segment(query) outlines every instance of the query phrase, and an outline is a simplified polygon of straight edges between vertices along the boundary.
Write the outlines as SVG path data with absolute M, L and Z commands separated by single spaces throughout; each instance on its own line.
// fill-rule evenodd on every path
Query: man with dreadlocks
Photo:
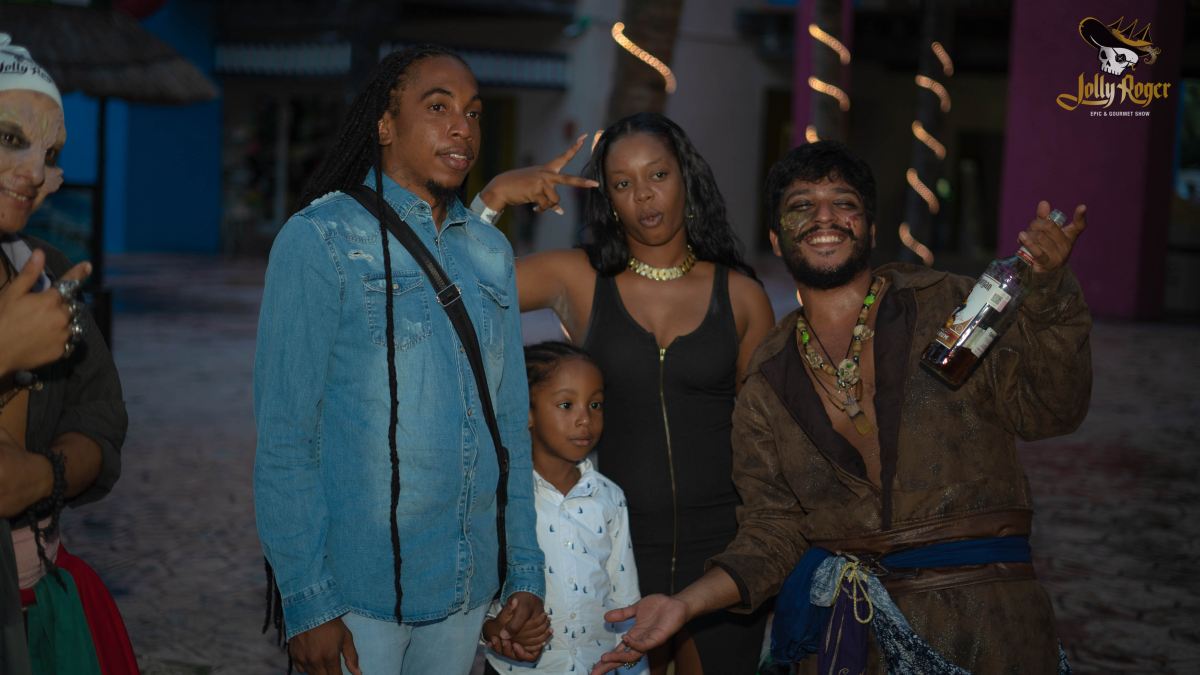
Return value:
M 285 223 L 272 248 L 262 303 L 255 366 L 255 410 L 259 432 L 255 468 L 256 517 L 263 547 L 279 589 L 290 656 L 301 671 L 316 674 L 353 673 L 468 673 L 486 612 L 497 591 L 507 611 L 502 637 L 517 658 L 535 660 L 549 635 L 543 615 L 543 556 L 536 543 L 527 416 L 528 408 L 512 251 L 505 237 L 470 213 L 455 196 L 479 152 L 481 103 L 475 78 L 458 55 L 425 45 L 385 57 L 352 106 L 334 148 L 307 185 L 302 208 Z M 502 441 L 512 457 L 505 484 L 467 355 L 421 267 L 383 224 L 345 191 L 366 184 L 409 225 L 457 286 L 476 333 Z M 498 532 L 497 509 L 507 516 L 504 532 Z

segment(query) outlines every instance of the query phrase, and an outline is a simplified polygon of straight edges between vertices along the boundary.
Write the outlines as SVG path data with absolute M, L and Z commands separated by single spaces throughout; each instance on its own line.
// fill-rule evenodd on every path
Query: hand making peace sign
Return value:
M 557 188 L 562 185 L 584 188 L 595 188 L 599 186 L 599 182 L 568 174 L 561 174 L 562 169 L 579 151 L 588 135 L 583 133 L 564 153 L 545 164 L 512 170 L 495 176 L 481 192 L 480 197 L 489 208 L 498 212 L 508 206 L 531 203 L 540 211 L 552 210 L 563 215 Z

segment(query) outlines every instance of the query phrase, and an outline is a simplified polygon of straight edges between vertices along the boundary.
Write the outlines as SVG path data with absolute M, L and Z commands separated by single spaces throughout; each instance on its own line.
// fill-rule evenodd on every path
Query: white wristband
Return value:
M 481 193 L 475 196 L 470 206 L 470 210 L 480 217 L 486 223 L 490 225 L 494 224 L 496 220 L 501 216 L 502 210 L 498 211 L 490 208 L 482 199 Z

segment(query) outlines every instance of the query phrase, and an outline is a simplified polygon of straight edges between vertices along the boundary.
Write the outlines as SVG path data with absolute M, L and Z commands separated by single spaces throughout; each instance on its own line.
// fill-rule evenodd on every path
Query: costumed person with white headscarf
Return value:
M 63 171 L 56 164 L 66 137 L 62 99 L 50 75 L 6 34 L 0 34 L 0 352 L 0 673 L 7 675 L 70 673 L 74 675 L 137 673 L 137 664 L 115 603 L 94 571 L 64 549 L 58 525 L 63 508 L 93 501 L 110 491 L 118 476 L 127 420 L 119 379 L 110 353 L 87 309 L 74 297 L 91 267 L 85 263 L 72 268 L 63 254 L 43 242 L 22 234 L 32 212 L 63 183 Z

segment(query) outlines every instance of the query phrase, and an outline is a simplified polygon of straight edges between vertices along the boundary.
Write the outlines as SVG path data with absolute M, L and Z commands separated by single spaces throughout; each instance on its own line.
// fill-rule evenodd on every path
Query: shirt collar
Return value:
M 383 187 L 384 197 L 402 219 L 411 223 L 413 211 L 420 214 L 422 219 L 431 221 L 430 205 L 407 189 L 401 186 L 385 173 L 383 177 Z M 447 207 L 445 226 L 466 224 L 469 219 L 469 212 L 458 197 L 454 197 Z M 364 185 L 373 190 L 375 189 L 375 168 L 370 168 L 363 181 Z
M 590 460 L 585 459 L 577 465 L 580 472 L 580 478 L 566 495 L 562 496 L 556 487 L 544 478 L 534 468 L 533 472 L 536 485 L 538 489 L 544 490 L 563 499 L 568 499 L 594 496 L 599 487 L 599 479 Z

